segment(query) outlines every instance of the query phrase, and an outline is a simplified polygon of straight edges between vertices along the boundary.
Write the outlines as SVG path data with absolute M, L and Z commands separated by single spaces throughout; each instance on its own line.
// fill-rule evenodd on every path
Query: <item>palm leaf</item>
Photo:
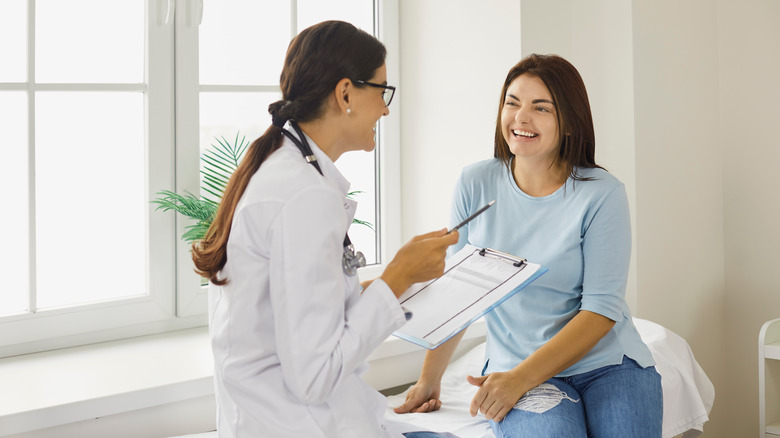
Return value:
M 237 168 L 250 143 L 246 139 L 237 134 L 234 143 L 229 142 L 224 138 L 216 139 L 217 144 L 211 143 L 212 148 L 205 151 L 201 156 L 202 168 L 200 172 L 203 178 L 201 184 L 201 191 L 211 196 L 197 196 L 191 193 L 179 194 L 169 190 L 165 190 L 157 193 L 160 197 L 150 202 L 157 204 L 157 210 L 167 211 L 172 210 L 196 222 L 185 227 L 185 232 L 182 236 L 183 240 L 189 243 L 202 240 L 216 214 L 222 196 L 231 176 Z
M 211 222 L 200 221 L 195 224 L 184 227 L 188 230 L 182 235 L 182 239 L 186 242 L 190 244 L 199 241 L 203 239 L 210 226 Z
M 223 137 L 217 140 L 217 144 L 212 144 L 213 149 L 207 150 L 202 154 L 201 159 L 203 164 L 201 172 L 203 180 L 201 189 L 217 199 L 221 199 L 230 178 L 237 168 L 250 143 L 243 137 L 240 138 L 238 133 L 232 144 Z
M 372 230 L 373 231 L 375 231 L 373 224 L 369 222 L 354 218 L 353 219 L 352 223 L 360 225 L 366 226 Z M 361 194 L 366 192 L 363 191 L 349 191 L 346 196 L 350 199 L 354 199 L 356 195 Z
M 202 167 L 200 171 L 202 177 L 201 186 L 201 192 L 210 196 L 197 196 L 188 192 L 184 194 L 179 194 L 169 190 L 164 190 L 156 193 L 161 196 L 151 202 L 158 205 L 156 210 L 168 211 L 172 210 L 194 221 L 194 223 L 185 227 L 185 233 L 181 236 L 185 242 L 192 243 L 203 239 L 215 216 L 226 187 L 232 175 L 238 167 L 246 151 L 251 143 L 237 133 L 235 140 L 231 143 L 223 137 L 215 139 L 218 144 L 211 144 L 212 148 L 203 152 L 201 156 Z M 373 226 L 370 222 L 354 219 L 353 223 L 366 226 L 374 230 Z M 347 197 L 352 199 L 363 191 L 353 191 L 348 193 Z
M 173 210 L 189 218 L 201 221 L 208 221 L 210 222 L 216 212 L 218 204 L 210 200 L 197 197 L 190 193 L 183 195 L 167 190 L 156 193 L 163 196 L 151 202 L 158 205 L 157 210 L 162 210 L 164 211 Z
M 368 227 L 372 230 L 374 230 L 373 224 L 372 224 L 369 222 L 357 219 L 353 219 L 353 223 L 356 224 L 363 225 Z

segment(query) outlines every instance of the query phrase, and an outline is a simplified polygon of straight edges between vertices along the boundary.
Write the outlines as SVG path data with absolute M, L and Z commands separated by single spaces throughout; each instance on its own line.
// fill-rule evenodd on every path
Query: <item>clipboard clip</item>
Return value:
M 521 267 L 527 263 L 526 259 L 513 256 L 509 254 L 487 248 L 482 248 L 479 252 L 480 256 L 490 257 L 503 260 L 508 262 L 517 267 Z

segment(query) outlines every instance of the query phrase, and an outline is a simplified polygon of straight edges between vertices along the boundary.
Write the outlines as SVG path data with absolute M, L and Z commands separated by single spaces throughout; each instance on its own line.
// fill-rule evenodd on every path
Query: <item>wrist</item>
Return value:
M 441 375 L 434 373 L 427 373 L 423 370 L 417 382 L 418 385 L 429 388 L 434 389 L 440 387 L 441 383 Z
M 395 272 L 395 270 L 391 263 L 385 270 L 379 278 L 383 280 L 389 287 L 396 297 L 400 297 L 412 284 L 402 275 Z
M 538 382 L 534 381 L 532 374 L 525 369 L 522 363 L 521 364 L 512 369 L 506 372 L 509 374 L 511 380 L 517 388 L 521 388 L 523 394 L 524 393 L 544 382 L 542 381 Z

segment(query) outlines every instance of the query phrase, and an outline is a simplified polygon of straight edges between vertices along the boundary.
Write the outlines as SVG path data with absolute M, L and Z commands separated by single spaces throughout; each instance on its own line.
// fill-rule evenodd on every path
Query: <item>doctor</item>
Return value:
M 274 122 L 262 136 L 254 141 L 229 183 L 215 219 L 204 240 L 193 245 L 193 258 L 197 272 L 210 280 L 209 295 L 210 330 L 214 355 L 219 437 L 400 437 L 384 419 L 385 398 L 362 381 L 367 356 L 407 319 L 397 299 L 412 283 L 429 280 L 443 274 L 446 248 L 459 240 L 457 232 L 446 234 L 446 229 L 415 237 L 401 248 L 380 277 L 361 288 L 356 273 L 362 254 L 355 254 L 347 233 L 355 212 L 355 202 L 345 198 L 350 185 L 333 164 L 343 153 L 356 150 L 371 151 L 375 146 L 375 124 L 388 110 L 395 88 L 387 85 L 384 46 L 372 36 L 345 22 L 329 21 L 305 29 L 290 42 L 280 80 L 283 99 L 268 106 Z

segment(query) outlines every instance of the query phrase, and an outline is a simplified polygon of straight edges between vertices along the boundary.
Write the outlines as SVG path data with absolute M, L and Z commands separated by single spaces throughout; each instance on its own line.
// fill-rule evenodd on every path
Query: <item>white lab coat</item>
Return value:
M 229 280 L 227 286 L 209 286 L 209 321 L 215 364 L 215 386 L 218 409 L 217 422 L 220 437 L 340 437 L 399 437 L 397 430 L 383 418 L 387 400 L 362 380 L 361 375 L 367 370 L 366 357 L 389 335 L 405 323 L 404 314 L 395 296 L 382 280 L 375 281 L 361 294 L 357 276 L 347 276 L 342 269 L 343 239 L 355 213 L 356 203 L 346 198 L 349 184 L 326 155 L 309 139 L 311 147 L 324 173 L 324 179 L 289 139 L 285 138 L 282 147 L 271 155 L 252 178 L 236 209 L 228 245 L 227 262 L 220 275 Z

